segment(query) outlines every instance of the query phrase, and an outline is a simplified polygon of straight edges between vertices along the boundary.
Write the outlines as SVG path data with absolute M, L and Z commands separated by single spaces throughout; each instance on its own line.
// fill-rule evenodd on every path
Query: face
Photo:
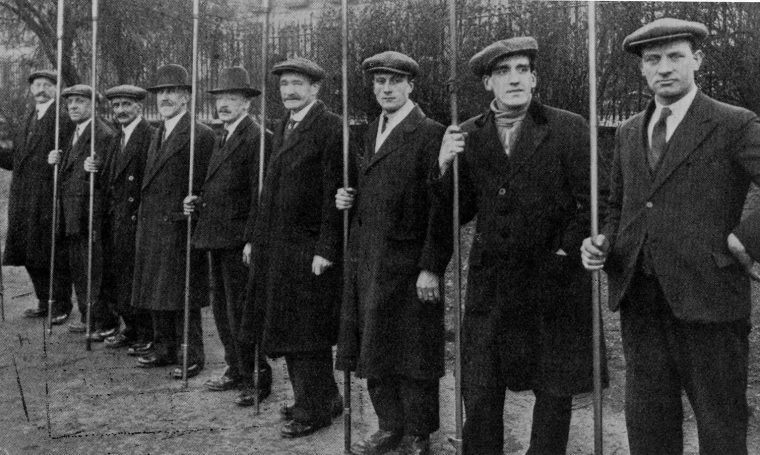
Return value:
M 286 109 L 292 112 L 298 112 L 316 99 L 320 87 L 320 83 L 312 83 L 311 79 L 304 75 L 296 73 L 283 73 L 279 79 L 281 98 Z
M 408 100 L 414 86 L 407 76 L 393 73 L 377 73 L 373 75 L 373 88 L 376 99 L 385 114 L 397 112 Z
M 187 90 L 176 87 L 172 87 L 159 90 L 156 95 L 157 99 L 157 105 L 160 116 L 166 120 L 174 117 L 184 111 L 190 99 L 190 95 Z
M 532 98 L 532 92 L 536 85 L 537 81 L 535 73 L 531 70 L 529 57 L 524 55 L 511 55 L 503 58 L 495 64 L 490 75 L 484 76 L 483 80 L 486 90 L 493 92 L 495 98 L 500 109 L 509 110 L 518 110 L 528 105 Z
M 226 125 L 232 123 L 242 116 L 248 113 L 250 106 L 250 100 L 241 93 L 239 92 L 228 92 L 224 93 L 221 93 L 215 96 L 216 109 L 220 120 L 222 120 Z
M 30 86 L 30 91 L 34 98 L 37 104 L 43 104 L 54 98 L 56 94 L 56 85 L 51 80 L 41 77 L 33 80 Z
M 115 119 L 120 125 L 124 126 L 128 125 L 138 117 L 142 111 L 142 104 L 133 99 L 124 97 L 116 97 L 111 100 L 111 105 Z
M 655 94 L 656 99 L 663 104 L 670 104 L 678 100 L 688 93 L 695 84 L 694 79 L 695 73 L 701 66 L 703 55 L 701 51 L 693 51 L 690 42 L 683 40 L 679 40 L 649 47 L 642 50 L 641 68 L 642 74 L 646 79 L 649 87 Z
M 80 123 L 89 119 L 91 115 L 92 104 L 90 98 L 77 95 L 67 97 L 66 101 L 68 113 L 72 121 L 76 123 Z

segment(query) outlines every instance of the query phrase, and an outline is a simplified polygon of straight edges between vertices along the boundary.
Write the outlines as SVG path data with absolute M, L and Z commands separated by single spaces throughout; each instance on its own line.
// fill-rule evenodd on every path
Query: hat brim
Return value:
M 380 72 L 398 74 L 413 77 L 417 75 L 414 73 L 396 68 L 389 67 L 383 66 L 376 66 L 378 67 L 369 68 L 364 71 L 368 74 L 371 74 Z
M 272 70 L 271 73 L 276 76 L 280 76 L 285 73 L 295 73 L 303 75 L 310 78 L 315 82 L 321 81 L 324 77 L 324 75 L 316 74 L 317 73 L 307 71 L 302 68 L 295 67 L 289 66 L 283 66 Z
M 239 92 L 243 93 L 247 97 L 255 97 L 260 95 L 261 91 L 257 89 L 249 87 L 242 87 L 240 88 L 219 88 L 207 90 L 208 93 L 213 94 L 219 94 L 235 92 Z
M 534 59 L 537 55 L 537 50 L 533 49 L 518 49 L 520 50 L 509 51 L 499 54 L 490 59 L 486 65 L 482 69 L 480 76 L 490 75 L 493 70 L 500 59 L 513 56 L 518 55 L 526 55 Z
M 164 84 L 146 88 L 147 91 L 150 92 L 154 93 L 159 91 L 163 89 L 176 88 L 183 88 L 189 90 L 187 91 L 192 91 L 192 85 L 180 84 Z
M 42 78 L 46 79 L 50 81 L 54 84 L 57 84 L 57 78 L 52 77 L 48 75 L 42 74 L 34 74 L 36 75 L 29 76 L 28 79 L 28 83 L 31 85 L 34 81 L 34 80 Z
M 137 101 L 143 101 L 146 97 L 146 95 L 133 95 L 125 93 L 120 93 L 116 94 L 109 94 L 105 95 L 105 98 L 110 101 L 119 98 L 124 98 L 131 99 Z
M 651 44 L 676 41 L 683 40 L 687 40 L 696 43 L 700 41 L 700 39 L 694 36 L 694 34 L 687 32 L 664 36 L 654 37 L 646 39 L 634 41 L 626 43 L 625 50 L 640 56 L 642 48 Z

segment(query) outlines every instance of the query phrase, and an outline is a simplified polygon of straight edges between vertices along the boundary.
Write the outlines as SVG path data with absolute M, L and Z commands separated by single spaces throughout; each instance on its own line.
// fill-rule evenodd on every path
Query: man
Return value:
M 295 58 L 275 64 L 271 72 L 279 78 L 280 95 L 289 116 L 274 126 L 272 157 L 268 164 L 259 205 L 250 239 L 252 247 L 251 292 L 245 312 L 247 321 L 241 331 L 254 344 L 260 336 L 262 351 L 270 357 L 285 357 L 295 401 L 292 406 L 283 406 L 282 414 L 288 420 L 281 429 L 282 437 L 293 438 L 310 434 L 330 424 L 341 399 L 333 376 L 332 347 L 336 342 L 341 284 L 341 217 L 333 202 L 333 195 L 341 183 L 341 120 L 317 98 L 325 71 L 311 60 Z
M 573 395 L 593 389 L 591 282 L 578 261 L 580 244 L 590 228 L 588 123 L 578 115 L 541 104 L 532 96 L 538 80 L 534 69 L 539 46 L 533 37 L 516 37 L 492 43 L 470 58 L 470 67 L 494 98 L 486 112 L 458 126 L 450 126 L 443 140 L 432 183 L 441 211 L 450 213 L 453 157 L 459 154 L 461 223 L 478 218 L 470 257 L 466 311 L 463 322 L 462 353 L 462 384 L 466 417 L 463 436 L 464 454 L 473 455 L 503 454 L 503 411 L 506 388 L 515 391 L 531 390 L 535 395 L 529 455 L 566 453 Z
M 103 185 L 102 179 L 97 178 L 92 196 L 94 204 L 92 241 L 90 245 L 89 221 L 90 217 L 90 197 L 89 174 L 84 168 L 85 159 L 91 155 L 92 121 L 95 126 L 95 152 L 106 156 L 115 132 L 97 116 L 93 117 L 92 89 L 89 85 L 77 84 L 62 91 L 62 96 L 66 101 L 69 116 L 76 126 L 71 140 L 63 144 L 63 151 L 54 150 L 49 153 L 48 163 L 52 165 L 59 164 L 61 229 L 68 254 L 68 263 L 77 298 L 81 321 L 70 323 L 68 330 L 73 333 L 85 333 L 89 301 L 91 305 L 91 329 L 90 336 L 92 341 L 102 341 L 106 337 L 114 334 L 118 326 L 118 318 L 100 301 L 100 290 L 102 274 L 102 260 L 101 213 Z M 91 248 L 92 271 L 88 276 L 88 258 Z M 91 295 L 88 295 L 88 278 L 91 284 Z
M 32 282 L 37 299 L 37 307 L 25 310 L 24 317 L 46 317 L 48 310 L 53 199 L 53 173 L 47 163 L 48 153 L 55 148 L 55 122 L 58 115 L 60 124 L 59 143 L 64 144 L 70 140 L 74 125 L 64 111 L 57 112 L 55 106 L 57 73 L 49 70 L 33 71 L 28 78 L 31 93 L 35 101 L 35 107 L 28 115 L 23 131 L 15 136 L 13 149 L 0 151 L 0 167 L 14 171 L 10 187 L 8 211 L 8 230 L 3 261 L 4 265 L 25 266 Z M 53 313 L 50 321 L 55 325 L 63 324 L 67 319 L 72 307 L 71 299 L 72 285 L 68 266 L 67 251 L 61 238 L 57 238 L 55 267 L 53 275 Z
M 135 240 L 142 179 L 148 149 L 155 130 L 142 116 L 144 99 L 148 93 L 143 89 L 132 85 L 118 85 L 107 90 L 104 95 L 110 101 L 114 119 L 120 127 L 104 165 L 104 207 L 102 231 L 103 235 L 103 280 L 101 288 L 101 298 L 111 311 L 122 318 L 124 329 L 104 341 L 107 348 L 129 347 L 128 354 L 133 355 L 145 354 L 150 347 L 153 336 L 151 316 L 148 311 L 132 307 L 131 300 L 135 252 Z M 85 162 L 85 170 L 97 172 L 101 164 L 88 158 Z
M 410 56 L 389 50 L 368 58 L 362 64 L 364 71 L 372 77 L 374 94 L 382 110 L 382 116 L 369 125 L 364 141 L 366 148 L 359 158 L 358 190 L 341 188 L 336 194 L 336 206 L 343 210 L 354 207 L 345 304 L 343 308 L 338 363 L 340 369 L 356 370 L 358 376 L 367 378 L 368 391 L 378 418 L 379 430 L 368 438 L 353 445 L 351 453 L 364 455 L 386 453 L 400 446 L 403 454 L 429 454 L 429 435 L 439 428 L 439 379 L 444 373 L 444 313 L 442 277 L 449 259 L 450 241 L 445 234 L 450 232 L 449 223 L 435 224 L 430 217 L 431 200 L 427 186 L 427 176 L 435 161 L 445 127 L 427 117 L 410 98 L 419 67 Z
M 186 69 L 176 64 L 169 64 L 158 68 L 156 85 L 147 89 L 156 94 L 157 106 L 163 123 L 151 140 L 142 181 L 136 240 L 135 266 L 132 293 L 132 304 L 135 308 L 150 310 L 154 329 L 153 351 L 137 358 L 141 367 L 156 367 L 181 363 L 184 323 L 187 219 L 183 212 L 183 201 L 188 193 L 190 157 L 190 115 L 187 111 L 191 90 Z M 187 377 L 193 377 L 200 373 L 205 361 L 203 349 L 201 308 L 208 305 L 208 267 L 204 252 L 193 249 L 190 253 L 191 263 Z M 214 142 L 214 134 L 209 127 L 196 122 L 193 190 L 199 190 L 207 169 Z M 182 379 L 183 373 L 181 366 L 172 371 L 172 378 Z
M 704 57 L 698 45 L 708 32 L 704 24 L 665 17 L 644 26 L 624 38 L 624 50 L 641 57 L 641 71 L 655 97 L 646 110 L 619 125 L 610 180 L 609 212 L 600 237 L 583 241 L 582 262 L 589 270 L 605 269 L 609 280 L 609 304 L 612 311 L 620 310 L 621 332 L 626 363 L 626 423 L 631 454 L 670 454 L 683 452 L 681 393 L 684 389 L 696 416 L 701 454 L 745 454 L 748 413 L 746 397 L 751 298 L 749 282 L 753 260 L 746 251 L 758 252 L 759 240 L 756 214 L 743 223 L 740 219 L 750 180 L 760 184 L 760 125 L 756 116 L 747 110 L 715 101 L 699 91 L 694 79 Z
M 244 406 L 254 404 L 254 347 L 242 343 L 239 331 L 246 293 L 250 247 L 246 248 L 246 224 L 255 219 L 258 195 L 260 128 L 248 114 L 253 97 L 260 95 L 260 91 L 251 87 L 248 73 L 242 66 L 222 69 L 217 87 L 209 91 L 215 98 L 217 112 L 224 125 L 223 133 L 216 142 L 205 179 L 199 196 L 193 195 L 184 199 L 184 214 L 198 213 L 198 222 L 192 240 L 194 248 L 209 251 L 211 259 L 212 308 L 217 330 L 223 345 L 227 368 L 224 374 L 205 383 L 206 388 L 212 391 L 223 391 L 238 388 L 243 391 L 236 403 Z M 259 400 L 271 394 L 272 372 L 263 355 L 259 356 Z

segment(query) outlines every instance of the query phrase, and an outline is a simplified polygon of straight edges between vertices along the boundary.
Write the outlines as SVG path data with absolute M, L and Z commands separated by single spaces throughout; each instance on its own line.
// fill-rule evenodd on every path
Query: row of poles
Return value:
M 463 314 L 461 286 L 461 253 L 459 211 L 459 173 L 458 156 L 453 161 L 453 240 L 455 365 L 454 369 L 455 387 L 455 434 L 450 440 L 458 455 L 462 454 L 463 409 L 461 375 L 461 327 Z M 598 234 L 598 175 L 596 85 L 596 18 L 594 1 L 588 1 L 588 29 L 590 140 L 591 234 L 594 239 Z M 601 273 L 595 270 L 592 274 L 593 370 L 594 454 L 603 454 L 602 420 L 601 339 L 602 334 L 601 309 Z M 341 0 L 342 58 L 341 74 L 342 78 L 343 180 L 344 187 L 349 187 L 348 60 L 348 0 Z M 270 10 L 270 0 L 263 0 L 264 18 L 262 40 L 261 78 L 258 195 L 260 199 L 264 182 L 267 84 L 268 33 Z M 193 22 L 190 123 L 190 138 L 188 196 L 193 192 L 195 146 L 195 130 L 198 68 L 199 0 L 193 0 Z M 456 0 L 448 0 L 450 53 L 449 60 L 449 92 L 451 124 L 458 125 L 457 84 L 458 77 L 457 64 L 458 46 Z M 182 353 L 183 387 L 187 387 L 191 249 L 192 214 L 187 217 L 185 289 Z M 53 172 L 53 200 L 47 333 L 52 334 L 51 320 L 55 301 L 53 289 L 58 219 L 58 177 L 59 165 L 55 164 Z M 95 175 L 90 173 L 89 223 L 87 281 L 86 349 L 91 351 L 92 268 Z M 92 109 L 90 157 L 95 158 L 96 110 L 98 0 L 92 0 Z M 57 74 L 56 111 L 60 112 L 62 81 L 62 44 L 64 29 L 64 0 L 57 0 Z M 344 451 L 349 455 L 351 443 L 351 377 L 349 371 L 344 371 Z M 255 364 L 254 379 L 256 413 L 258 414 L 259 349 L 258 342 L 254 347 Z M 348 259 L 349 214 L 344 211 L 343 226 L 343 249 L 344 265 Z M 55 149 L 60 151 L 60 117 L 55 115 Z M 4 304 L 1 272 L 0 275 L 0 312 L 4 321 Z

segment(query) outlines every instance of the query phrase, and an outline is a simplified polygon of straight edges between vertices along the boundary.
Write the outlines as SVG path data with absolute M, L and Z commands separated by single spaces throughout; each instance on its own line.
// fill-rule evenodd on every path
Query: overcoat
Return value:
M 142 179 L 148 150 L 155 130 L 146 119 L 142 119 L 135 127 L 124 149 L 121 151 L 122 130 L 114 139 L 111 151 L 104 163 L 103 175 L 107 180 L 104 186 L 103 243 L 104 263 L 103 295 L 111 299 L 120 313 L 130 306 L 133 278 L 138 209 L 140 204 Z
M 14 139 L 14 146 L 12 150 L 4 150 L 0 155 L 0 166 L 13 172 L 10 188 L 8 211 L 8 230 L 3 261 L 4 265 L 22 265 L 32 268 L 49 268 L 50 262 L 53 199 L 53 170 L 47 162 L 49 152 L 55 148 L 55 123 L 56 115 L 55 104 L 51 104 L 42 119 L 36 120 L 36 112 L 33 108 L 28 116 L 24 127 Z M 69 140 L 74 129 L 74 125 L 65 112 L 59 112 L 60 130 L 59 139 L 61 147 Z M 58 248 L 61 257 L 56 258 L 56 262 L 65 261 L 65 250 Z
M 132 295 L 132 306 L 139 308 L 164 311 L 181 311 L 184 307 L 187 219 L 183 212 L 183 200 L 188 194 L 190 139 L 190 115 L 185 113 L 165 141 L 161 141 L 164 131 L 163 125 L 154 133 L 149 150 L 141 188 L 141 200 L 138 212 L 134 277 Z M 191 253 L 191 274 L 190 285 L 191 305 L 197 307 L 207 306 L 209 302 L 208 289 L 208 263 L 205 252 L 193 249 Z M 205 176 L 215 137 L 211 129 L 197 122 L 195 127 L 196 135 L 195 146 L 193 192 L 197 193 Z
M 341 287 L 342 262 L 341 258 L 342 216 L 335 206 L 334 197 L 338 188 L 342 186 L 342 134 L 340 117 L 329 111 L 321 101 L 317 101 L 285 141 L 283 133 L 288 119 L 281 121 L 275 126 L 271 159 L 267 166 L 259 208 L 252 230 L 253 258 L 250 281 L 250 295 L 244 311 L 242 335 L 249 336 L 260 333 L 257 327 L 261 323 L 262 349 L 270 356 L 327 349 L 336 344 Z M 319 277 L 311 272 L 312 259 L 316 254 L 333 262 L 333 266 Z
M 760 184 L 760 124 L 756 115 L 748 110 L 718 102 L 699 92 L 669 141 L 658 170 L 651 176 L 647 160 L 647 125 L 655 106 L 651 103 L 647 109 L 623 123 L 618 129 L 611 175 L 610 210 L 603 231 L 611 242 L 611 249 L 605 268 L 609 277 L 610 309 L 617 310 L 628 288 L 645 240 L 650 241 L 654 270 L 674 315 L 681 320 L 707 322 L 724 322 L 750 318 L 751 307 L 750 282 L 746 273 L 728 250 L 726 239 L 735 230 L 747 249 L 760 259 L 760 234 L 753 226 L 753 221 L 741 222 L 742 211 L 751 180 Z
M 365 149 L 358 157 L 358 183 L 351 224 L 344 304 L 341 314 L 341 330 L 337 367 L 344 370 L 355 370 L 360 377 L 384 377 L 390 375 L 401 375 L 418 379 L 436 379 L 444 375 L 444 305 L 442 301 L 431 303 L 419 301 L 415 286 L 421 270 L 437 273 L 443 284 L 443 276 L 450 252 L 450 222 L 436 223 L 431 217 L 431 197 L 427 182 L 430 169 L 436 161 L 445 127 L 426 116 L 418 106 L 413 111 L 392 130 L 376 153 L 375 142 L 379 121 L 375 120 L 369 127 L 365 137 Z
M 467 222 L 477 215 L 476 229 L 470 254 L 463 333 L 463 382 L 475 386 L 506 386 L 513 390 L 542 390 L 559 396 L 592 390 L 592 318 L 590 277 L 581 266 L 579 249 L 583 239 L 589 235 L 590 212 L 589 173 L 589 137 L 587 122 L 576 114 L 542 105 L 533 99 L 520 128 L 514 149 L 507 156 L 499 138 L 492 110 L 463 123 L 462 129 L 468 133 L 465 150 L 460 159 L 460 186 L 461 222 Z M 451 202 L 451 170 L 439 178 L 436 165 L 431 182 L 437 197 L 437 209 L 448 212 Z M 489 356 L 497 345 L 502 370 L 495 375 Z M 506 384 L 492 384 L 492 379 L 500 376 Z

